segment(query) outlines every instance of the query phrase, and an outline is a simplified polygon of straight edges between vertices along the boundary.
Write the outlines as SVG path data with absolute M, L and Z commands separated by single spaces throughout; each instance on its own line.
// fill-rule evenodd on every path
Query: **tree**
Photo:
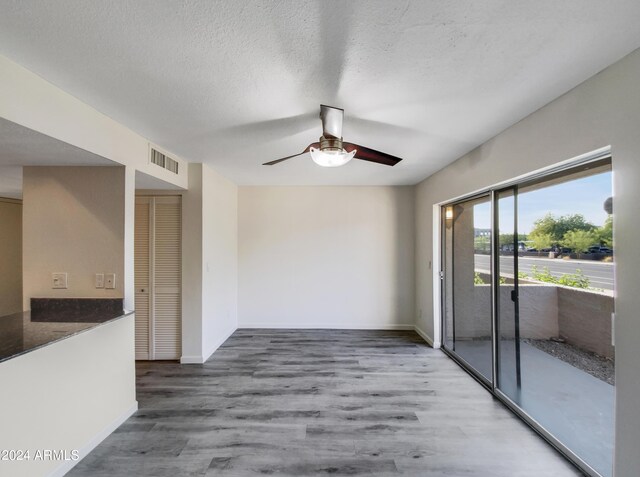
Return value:
M 553 236 L 549 233 L 533 233 L 529 235 L 529 238 L 533 243 L 534 248 L 540 251 L 547 248 L 551 248 L 554 242 Z
M 598 228 L 586 220 L 582 214 L 571 214 L 562 216 L 557 219 L 553 214 L 549 213 L 542 218 L 535 221 L 530 235 L 536 235 L 540 236 L 547 235 L 551 235 L 553 244 L 559 243 L 563 240 L 566 233 L 570 231 L 592 231 Z
M 611 247 L 613 246 L 613 216 L 609 215 L 606 220 L 603 226 L 598 229 L 599 243 L 604 246 Z
M 564 246 L 573 249 L 577 253 L 581 253 L 585 252 L 595 243 L 597 243 L 599 237 L 596 231 L 576 230 L 567 231 L 561 243 Z
M 514 234 L 500 234 L 499 237 L 499 244 L 500 246 L 507 245 L 513 245 L 514 243 Z M 526 241 L 527 239 L 527 235 L 525 234 L 518 234 L 518 241 Z
M 479 236 L 474 239 L 474 248 L 477 253 L 479 251 L 484 252 L 489 252 L 490 248 L 490 238 L 487 236 Z

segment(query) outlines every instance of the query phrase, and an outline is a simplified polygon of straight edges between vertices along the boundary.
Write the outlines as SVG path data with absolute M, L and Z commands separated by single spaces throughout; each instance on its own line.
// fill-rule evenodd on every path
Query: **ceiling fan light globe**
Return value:
M 354 157 L 356 153 L 355 149 L 350 152 L 338 149 L 334 150 L 323 150 L 310 147 L 310 153 L 313 161 L 318 165 L 324 167 L 337 167 L 342 166 L 349 162 Z

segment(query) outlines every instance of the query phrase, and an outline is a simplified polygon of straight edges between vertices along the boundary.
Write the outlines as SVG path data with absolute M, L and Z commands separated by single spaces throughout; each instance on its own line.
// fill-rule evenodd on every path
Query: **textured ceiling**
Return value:
M 22 65 L 99 110 L 187 160 L 208 163 L 239 184 L 414 184 L 640 46 L 640 3 L 636 0 L 448 1 L 428 0 L 292 1 L 198 0 L 187 1 L 69 0 L 63 2 L 4 0 L 0 5 L 0 53 Z M 356 161 L 337 169 L 321 169 L 304 156 L 270 168 L 260 163 L 298 152 L 320 135 L 319 103 L 341 107 L 345 110 L 344 139 L 405 158 L 394 168 Z

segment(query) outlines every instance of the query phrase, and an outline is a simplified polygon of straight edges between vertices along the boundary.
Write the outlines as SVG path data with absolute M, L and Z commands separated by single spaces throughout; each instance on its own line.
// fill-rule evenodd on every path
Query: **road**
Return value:
M 580 269 L 584 275 L 589 278 L 591 287 L 613 290 L 614 286 L 614 268 L 613 263 L 609 263 L 585 260 L 571 260 L 525 257 L 519 257 L 518 267 L 520 272 L 531 274 L 531 268 L 535 265 L 540 272 L 546 267 L 553 276 L 558 276 L 569 273 L 576 273 L 576 269 Z M 475 254 L 475 265 L 477 270 L 490 270 L 490 257 L 487 255 L 481 255 Z M 500 261 L 501 271 L 507 274 L 513 274 L 513 257 L 501 256 Z

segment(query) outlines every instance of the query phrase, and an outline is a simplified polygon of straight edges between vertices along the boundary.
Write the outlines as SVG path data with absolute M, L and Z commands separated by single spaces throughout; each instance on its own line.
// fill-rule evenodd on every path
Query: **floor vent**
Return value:
M 150 152 L 150 162 L 159 166 L 175 174 L 178 174 L 179 163 L 165 154 L 151 147 Z

